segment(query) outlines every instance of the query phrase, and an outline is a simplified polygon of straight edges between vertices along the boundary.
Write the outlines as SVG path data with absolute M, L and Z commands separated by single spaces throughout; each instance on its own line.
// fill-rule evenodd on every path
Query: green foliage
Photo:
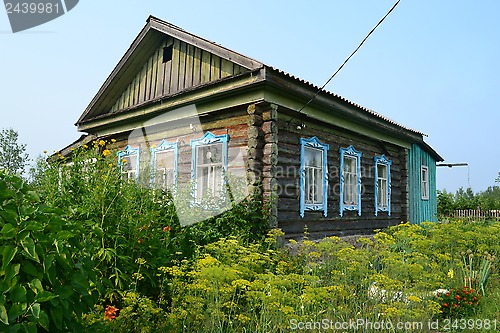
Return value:
M 7 129 L 3 129 L 0 132 L 0 170 L 6 170 L 9 172 L 17 174 L 22 174 L 29 159 L 26 150 L 26 144 L 20 144 L 18 141 L 18 133 L 11 128 Z
M 283 234 L 274 229 L 263 239 L 266 223 L 266 209 L 259 197 L 233 206 L 231 211 L 187 227 L 181 227 L 177 213 L 181 209 L 194 211 L 204 207 L 193 205 L 188 193 L 186 206 L 178 207 L 169 192 L 139 186 L 134 182 L 123 182 L 116 165 L 116 159 L 103 141 L 74 151 L 70 164 L 63 156 L 56 156 L 50 165 L 42 161 L 32 182 L 45 207 L 61 207 L 57 214 L 62 230 L 78 235 L 74 238 L 57 233 L 66 242 L 79 241 L 64 249 L 76 252 L 69 257 L 76 261 L 71 267 L 81 267 L 90 281 L 87 290 L 100 297 L 93 309 L 87 304 L 85 313 L 74 313 L 75 322 L 85 322 L 85 332 L 290 332 L 292 322 L 309 322 L 327 319 L 337 323 L 362 318 L 373 322 L 382 320 L 403 321 L 423 321 L 447 315 L 442 305 L 453 300 L 436 297 L 432 292 L 439 288 L 463 294 L 464 278 L 469 275 L 476 291 L 485 288 L 482 297 L 474 304 L 456 303 L 463 313 L 496 318 L 500 315 L 500 282 L 493 255 L 500 252 L 500 224 L 491 222 L 467 223 L 458 220 L 445 223 L 401 224 L 379 232 L 373 237 L 359 239 L 351 244 L 332 236 L 316 243 L 305 238 L 300 242 L 291 241 L 284 247 L 279 247 Z M 35 256 L 42 257 L 38 238 L 30 237 L 34 243 L 24 239 L 15 246 L 2 248 L 2 261 L 7 267 L 21 259 L 36 262 Z M 5 312 L 0 305 L 0 321 L 9 320 L 9 305 L 23 298 L 19 288 L 12 288 L 5 292 Z M 40 311 L 52 314 L 46 307 L 59 298 L 40 303 Z M 474 261 L 464 261 L 463 253 L 474 254 Z M 80 302 L 81 294 L 74 292 L 71 301 Z M 13 232 L 8 226 L 2 231 L 9 235 Z M 55 292 L 43 284 L 44 291 Z
M 456 209 L 455 199 L 453 194 L 446 191 L 447 190 L 439 191 L 438 189 L 437 202 L 437 206 L 438 214 L 439 218 L 443 218 L 448 217 L 453 215 L 453 213 L 457 208 Z
M 116 158 L 107 148 L 112 142 L 99 141 L 72 151 L 71 162 L 61 155 L 53 156 L 50 164 L 40 160 L 37 169 L 32 172 L 33 185 L 46 202 L 53 206 L 65 207 L 65 218 L 82 227 L 81 246 L 91 254 L 90 259 L 94 265 L 94 273 L 97 277 L 96 288 L 100 294 L 102 303 L 111 304 L 121 307 L 125 306 L 124 292 L 133 291 L 146 298 L 158 302 L 160 297 L 169 298 L 168 289 L 157 280 L 156 275 L 160 267 L 171 266 L 174 261 L 190 258 L 197 253 L 197 247 L 217 241 L 223 236 L 235 235 L 246 241 L 261 239 L 266 229 L 262 205 L 257 201 L 247 200 L 233 206 L 232 210 L 188 227 L 181 228 L 177 215 L 178 206 L 176 207 L 170 193 L 146 187 L 131 181 L 123 181 L 116 164 Z M 165 293 L 159 296 L 162 289 Z
M 445 291 L 436 295 L 436 300 L 441 306 L 441 312 L 440 317 L 445 318 L 456 318 L 460 319 L 465 318 L 472 318 L 475 314 L 476 316 L 479 309 L 479 304 L 481 297 L 477 290 L 465 286 L 460 288 L 454 288 L 448 291 Z
M 158 306 L 153 300 L 136 292 L 129 291 L 123 294 L 121 301 L 122 307 L 117 314 L 116 320 L 113 315 L 108 317 L 101 315 L 106 312 L 104 307 L 100 305 L 96 306 L 92 314 L 84 316 L 88 324 L 87 331 L 94 333 L 120 333 L 124 332 L 131 333 L 158 333 L 171 332 L 171 327 L 168 323 L 165 310 Z M 109 311 L 109 305 L 107 308 Z
M 500 186 L 490 186 L 484 191 L 475 194 L 470 187 L 466 189 L 461 188 L 454 194 L 447 192 L 446 190 L 442 191 L 438 191 L 438 215 L 441 217 L 450 217 L 455 210 L 474 210 L 478 209 L 485 210 L 500 210 Z
M 0 251 L 2 255 L 2 266 L 0 272 L 0 332 L 37 332 L 37 330 L 54 332 L 81 331 L 81 314 L 90 310 L 97 298 L 94 288 L 96 280 L 90 255 L 82 245 L 82 225 L 75 221 L 66 219 L 64 211 L 42 202 L 38 194 L 19 177 L 0 172 Z

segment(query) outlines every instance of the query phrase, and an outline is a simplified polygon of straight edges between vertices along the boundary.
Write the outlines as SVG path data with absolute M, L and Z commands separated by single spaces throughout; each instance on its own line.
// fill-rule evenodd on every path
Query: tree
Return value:
M 29 157 L 26 151 L 26 144 L 20 144 L 18 141 L 18 133 L 11 128 L 7 129 L 3 129 L 0 133 L 0 170 L 3 169 L 15 174 L 22 174 L 29 159 Z
M 439 217 L 445 217 L 452 216 L 453 212 L 456 208 L 454 195 L 452 193 L 448 193 L 446 190 L 440 191 L 438 189 L 438 194 L 437 198 L 438 202 L 438 213 Z

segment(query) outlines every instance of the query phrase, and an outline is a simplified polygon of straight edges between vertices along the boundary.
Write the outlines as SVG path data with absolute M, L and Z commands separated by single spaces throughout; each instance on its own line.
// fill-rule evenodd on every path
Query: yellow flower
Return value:
M 88 149 L 88 145 L 84 144 L 83 147 L 84 149 Z
M 451 279 L 453 279 L 454 275 L 454 273 L 453 269 L 450 269 L 447 274 L 447 276 Z
M 124 164 L 128 162 L 126 158 L 123 158 L 121 162 Z
M 418 297 L 414 295 L 409 295 L 408 298 L 409 301 L 417 303 L 420 303 L 422 300 Z
M 97 143 L 101 146 L 104 146 L 106 144 L 104 140 L 101 140 Z
M 111 139 L 112 144 L 113 143 L 116 143 L 116 140 L 115 139 Z
M 111 154 L 110 150 L 106 149 L 102 152 L 102 153 L 104 157 L 108 157 L 110 154 L 111 156 Z
M 108 163 L 109 167 L 113 167 L 113 163 L 109 163 L 109 165 Z

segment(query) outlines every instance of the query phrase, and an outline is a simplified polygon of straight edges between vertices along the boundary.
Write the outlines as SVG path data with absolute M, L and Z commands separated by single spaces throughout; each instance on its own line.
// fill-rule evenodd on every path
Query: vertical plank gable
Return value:
M 240 74 L 248 70 L 240 66 L 191 44 L 186 43 L 168 36 L 164 42 L 160 45 L 143 65 L 117 100 L 110 111 L 114 112 L 132 107 L 147 101 L 170 95 L 189 88 L 194 87 L 224 78 Z M 172 56 L 170 60 L 164 58 L 164 48 L 172 45 Z

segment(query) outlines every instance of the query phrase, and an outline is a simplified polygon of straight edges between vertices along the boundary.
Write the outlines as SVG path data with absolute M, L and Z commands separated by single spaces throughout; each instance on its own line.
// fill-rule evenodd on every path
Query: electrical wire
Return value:
M 366 36 L 357 47 L 342 64 L 331 76 L 325 83 L 313 96 L 299 111 L 299 113 L 313 101 L 317 96 L 330 82 L 340 71 L 362 46 L 365 42 L 372 34 L 382 23 L 391 13 L 398 5 L 399 4 L 401 0 L 398 0 L 393 6 L 385 15 L 376 25 Z

